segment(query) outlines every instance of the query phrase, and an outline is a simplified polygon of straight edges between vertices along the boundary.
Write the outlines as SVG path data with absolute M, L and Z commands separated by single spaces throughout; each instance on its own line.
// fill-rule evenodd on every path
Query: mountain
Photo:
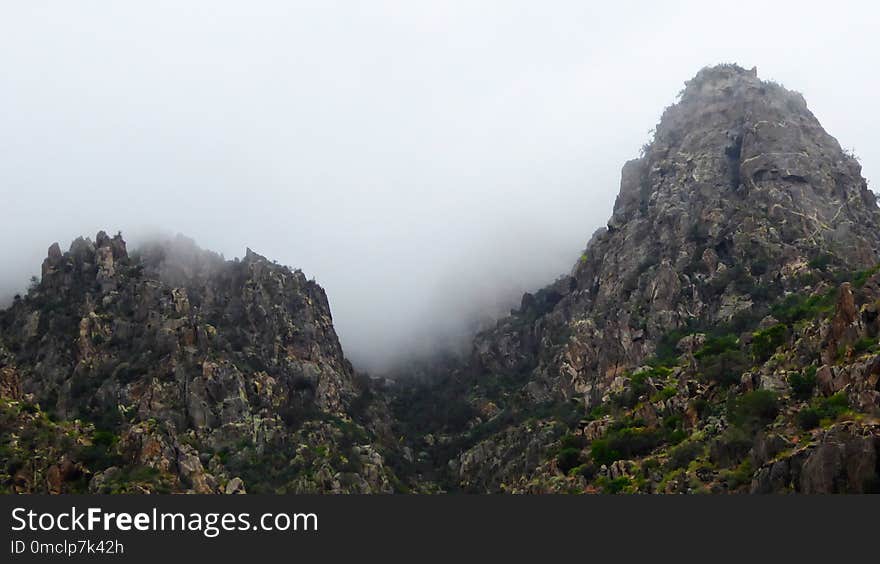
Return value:
M 16 492 L 477 492 L 578 493 L 879 492 L 880 476 L 880 211 L 855 159 L 822 129 L 801 95 L 758 78 L 756 71 L 723 64 L 700 71 L 662 115 L 651 143 L 622 169 L 620 190 L 608 226 L 595 232 L 569 274 L 522 298 L 520 307 L 475 336 L 468 355 L 434 354 L 380 379 L 359 375 L 346 359 L 333 328 L 328 299 L 318 284 L 249 250 L 242 260 L 227 261 L 182 238 L 156 243 L 130 253 L 120 235 L 76 240 L 65 254 L 54 244 L 33 287 L 0 315 L 0 489 Z
M 426 397 L 444 396 L 449 409 L 426 424 L 408 426 L 418 448 L 433 454 L 431 466 L 443 468 L 445 487 L 474 491 L 741 491 L 745 490 L 860 491 L 877 487 L 878 413 L 877 298 L 880 211 L 855 159 L 824 131 L 799 94 L 758 78 L 756 71 L 723 64 L 703 70 L 686 84 L 677 103 L 666 109 L 641 157 L 624 164 L 619 195 L 607 227 L 596 232 L 569 275 L 522 299 L 521 307 L 475 338 L 472 357 L 431 383 L 405 389 L 397 403 L 403 422 L 414 419 L 406 408 Z M 834 475 L 804 477 L 800 465 Z M 805 412 L 824 424 L 798 423 Z M 768 471 L 776 482 L 764 483 Z
M 391 491 L 392 478 L 369 437 L 385 424 L 380 417 L 368 417 L 361 382 L 344 356 L 332 324 L 328 300 L 323 290 L 300 272 L 279 266 L 248 249 L 243 260 L 226 261 L 182 238 L 146 247 L 130 256 L 122 238 L 100 232 L 94 242 L 79 237 L 65 254 L 54 243 L 42 265 L 42 279 L 0 315 L 0 366 L 4 428 L 1 456 L 5 471 L 0 480 L 7 490 L 29 492 L 200 492 L 374 492 Z

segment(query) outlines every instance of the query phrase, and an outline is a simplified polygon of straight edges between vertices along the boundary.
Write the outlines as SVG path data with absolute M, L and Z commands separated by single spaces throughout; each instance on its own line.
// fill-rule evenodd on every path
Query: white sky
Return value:
M 689 78 L 705 65 L 733 61 L 800 92 L 828 131 L 861 157 L 867 179 L 880 173 L 877 51 L 878 10 L 872 2 L 475 2 L 222 2 L 0 1 L 0 294 L 23 288 L 54 240 L 65 246 L 77 235 L 120 230 L 134 243 L 158 232 L 182 232 L 228 257 L 243 255 L 245 246 L 315 277 L 327 290 L 344 348 L 358 367 L 378 367 L 398 353 L 430 344 L 460 328 L 470 316 L 541 286 L 570 269 L 592 232 L 609 218 L 623 162 L 635 156 L 662 112 Z

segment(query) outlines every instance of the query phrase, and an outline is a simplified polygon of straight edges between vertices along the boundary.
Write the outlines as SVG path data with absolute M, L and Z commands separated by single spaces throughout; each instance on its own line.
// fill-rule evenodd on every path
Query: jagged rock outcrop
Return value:
M 304 432 L 312 434 L 310 445 L 327 451 L 321 468 L 329 480 L 352 482 L 353 491 L 391 491 L 382 457 L 370 450 L 370 437 L 351 417 L 363 388 L 344 356 L 332 324 L 329 304 L 323 289 L 299 272 L 274 264 L 249 249 L 242 260 L 226 261 L 182 238 L 148 246 L 131 256 L 121 236 L 110 237 L 101 231 L 94 242 L 78 237 L 65 254 L 53 243 L 43 264 L 41 282 L 0 316 L 0 343 L 4 348 L 0 368 L 3 398 L 37 405 L 58 420 L 89 420 L 100 433 L 112 433 L 113 467 L 93 469 L 93 491 L 117 491 L 132 468 L 144 468 L 165 491 L 224 492 L 238 471 L 259 480 L 256 466 L 270 453 L 296 450 Z M 323 481 L 299 484 L 308 491 L 324 491 Z M 285 488 L 294 472 L 284 482 L 263 484 L 263 488 Z M 310 473 L 311 458 L 301 468 L 302 474 Z M 347 491 L 347 484 L 333 485 L 335 491 Z M 338 460 L 354 459 L 345 470 Z
M 663 115 L 651 143 L 622 169 L 620 191 L 607 227 L 596 232 L 569 274 L 523 298 L 518 309 L 475 337 L 470 356 L 431 357 L 408 370 L 426 376 L 389 381 L 360 378 L 345 358 L 333 328 L 327 296 L 316 283 L 249 250 L 242 260 L 227 261 L 182 239 L 129 252 L 121 236 L 74 240 L 68 252 L 51 245 L 38 284 L 0 315 L 0 488 L 16 492 L 368 493 L 456 491 L 534 493 L 879 492 L 880 482 L 880 210 L 854 158 L 824 131 L 801 96 L 732 64 L 701 70 Z
M 790 454 L 761 467 L 755 474 L 750 487 L 751 493 L 798 492 L 809 494 L 848 493 L 880 493 L 880 469 L 880 424 L 862 425 L 847 422 L 833 427 L 823 432 L 819 440 Z
M 541 292 L 540 300 L 527 296 L 520 311 L 476 339 L 476 364 L 488 373 L 529 371 L 531 380 L 529 392 L 538 401 L 556 396 L 585 398 L 589 407 L 596 403 L 612 380 L 654 352 L 659 339 L 673 329 L 724 322 L 755 311 L 770 298 L 801 288 L 800 275 L 809 271 L 809 263 L 820 258 L 851 269 L 869 268 L 878 262 L 880 212 L 854 158 L 843 151 L 837 141 L 824 131 L 799 94 L 759 79 L 756 72 L 728 65 L 702 70 L 682 91 L 680 101 L 665 111 L 642 157 L 624 165 L 620 190 L 609 226 L 596 232 L 571 274 Z
M 446 486 L 474 491 L 742 491 L 769 456 L 766 444 L 790 444 L 816 451 L 816 467 L 849 468 L 852 457 L 827 454 L 841 435 L 829 432 L 811 439 L 798 434 L 848 418 L 867 417 L 850 431 L 872 445 L 879 399 L 873 359 L 863 355 L 877 346 L 876 269 L 880 256 L 880 212 L 855 159 L 824 131 L 799 94 L 758 78 L 757 71 L 725 65 L 705 69 L 687 83 L 677 103 L 667 108 L 642 156 L 623 165 L 619 195 L 607 227 L 596 231 L 569 275 L 522 299 L 521 307 L 475 338 L 471 360 L 437 377 L 440 383 L 423 392 L 448 398 L 456 415 L 428 430 L 455 448 L 433 449 L 416 437 L 415 446 L 449 459 Z M 864 491 L 842 473 L 833 469 L 787 486 L 792 491 Z M 531 442 L 531 429 L 548 427 L 523 422 L 536 419 L 563 428 L 550 440 Z M 496 406 L 496 414 L 486 417 L 476 407 L 489 402 Z M 871 469 L 858 469 L 856 481 L 866 481 Z M 773 429 L 771 443 L 760 443 L 768 429 Z M 754 490 L 767 490 L 763 474 Z

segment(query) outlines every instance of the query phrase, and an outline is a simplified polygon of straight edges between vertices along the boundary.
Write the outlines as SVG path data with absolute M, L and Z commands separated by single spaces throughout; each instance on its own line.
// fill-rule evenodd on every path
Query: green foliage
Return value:
M 138 493 L 145 491 L 161 494 L 167 494 L 172 492 L 173 484 L 169 475 L 164 474 L 157 469 L 143 466 L 123 467 L 119 472 L 111 473 L 107 476 L 104 486 L 110 494 L 123 494 Z
M 785 324 L 780 323 L 765 329 L 752 333 L 752 342 L 751 347 L 753 359 L 757 362 L 762 363 L 771 357 L 776 350 L 785 340 L 787 332 L 787 328 Z
M 869 269 L 856 273 L 853 279 L 853 286 L 857 288 L 862 288 L 868 280 L 878 272 L 880 272 L 880 265 L 877 265 Z
M 698 416 L 702 418 L 710 412 L 711 404 L 704 398 L 695 398 L 691 403 L 691 405 L 696 412 Z
M 878 340 L 874 338 L 865 337 L 860 339 L 853 344 L 853 351 L 857 354 L 861 354 L 867 352 L 872 352 L 876 350 L 878 346 Z
M 731 386 L 739 383 L 742 373 L 749 368 L 750 363 L 745 354 L 739 350 L 725 350 L 719 354 L 710 356 L 704 356 L 699 362 L 699 368 L 703 378 L 711 382 L 715 382 L 723 386 Z
M 660 338 L 656 346 L 654 363 L 663 366 L 671 366 L 677 363 L 679 354 L 677 349 L 677 345 L 680 340 L 692 332 L 685 330 L 674 330 L 667 333 Z
M 630 385 L 620 394 L 614 398 L 613 402 L 619 407 L 630 408 L 634 407 L 638 402 L 640 397 L 648 394 L 653 390 L 648 379 L 665 379 L 671 373 L 671 369 L 664 366 L 654 366 L 647 370 L 643 370 L 630 376 Z
M 797 413 L 797 422 L 799 427 L 804 430 L 810 430 L 819 426 L 821 421 L 821 416 L 816 408 L 808 407 Z
M 777 394 L 768 390 L 755 390 L 740 396 L 734 400 L 730 415 L 733 423 L 739 426 L 749 428 L 763 426 L 775 419 L 779 412 L 779 404 Z
M 771 314 L 777 319 L 786 324 L 792 324 L 803 319 L 811 319 L 832 312 L 835 304 L 837 292 L 835 287 L 823 293 L 811 296 L 806 296 L 801 293 L 792 294 L 771 308 Z
M 672 444 L 676 444 L 687 438 L 687 433 L 683 428 L 683 416 L 679 413 L 673 413 L 663 418 L 662 423 L 662 427 L 666 441 Z
M 687 467 L 689 463 L 697 457 L 704 451 L 705 445 L 698 441 L 686 441 L 669 450 L 669 459 L 667 463 L 667 468 L 673 470 Z
M 606 415 L 610 413 L 610 407 L 607 403 L 603 403 L 594 407 L 586 414 L 585 418 L 589 421 L 593 421 L 601 418 Z
M 610 441 L 607 439 L 597 439 L 592 442 L 590 452 L 591 460 L 597 465 L 608 465 L 621 458 L 622 458 L 622 454 L 613 448 Z
M 766 273 L 769 268 L 769 260 L 764 257 L 759 257 L 752 260 L 749 265 L 749 270 L 753 276 L 760 276 Z
M 101 430 L 96 430 L 92 439 L 92 445 L 84 447 L 78 456 L 86 465 L 86 466 L 94 471 L 106 469 L 111 466 L 124 464 L 124 459 L 117 453 L 116 446 L 120 437 L 111 431 Z
M 798 425 L 804 430 L 809 430 L 817 427 L 821 425 L 826 426 L 850 410 L 849 402 L 845 392 L 841 391 L 827 398 L 820 398 L 813 402 L 811 406 L 800 411 L 797 416 Z
M 677 394 L 677 388 L 673 386 L 666 386 L 651 397 L 651 402 L 661 402 L 673 397 Z
M 581 454 L 585 445 L 585 441 L 583 435 L 566 434 L 560 439 L 560 445 L 556 455 L 557 466 L 562 472 L 567 474 L 574 468 L 582 464 L 583 462 Z
M 722 473 L 722 479 L 726 481 L 729 489 L 734 490 L 750 483 L 753 475 L 753 470 L 749 459 L 745 458 L 734 470 Z
M 716 356 L 730 350 L 736 350 L 740 347 L 737 336 L 733 334 L 726 334 L 718 336 L 711 336 L 707 338 L 704 344 L 694 355 L 696 359 L 702 359 L 711 356 Z
M 602 488 L 602 492 L 606 494 L 619 494 L 632 485 L 632 480 L 626 476 L 623 476 L 613 479 L 603 477 L 597 480 L 598 485 Z
M 37 405 L 8 401 L 0 398 L 0 427 L 4 432 L 0 434 L 0 492 L 10 487 L 12 478 L 18 470 L 37 461 L 44 463 L 43 470 L 47 467 L 49 461 L 58 460 L 63 453 L 72 461 L 81 464 L 91 472 L 98 472 L 112 466 L 121 466 L 124 462 L 117 452 L 118 436 L 111 431 L 95 430 L 93 426 L 76 422 L 64 421 L 54 422 Z M 77 470 L 72 478 L 65 483 L 64 491 L 83 494 L 87 489 L 87 474 Z M 40 465 L 36 465 L 33 469 L 37 471 Z
M 700 372 L 705 380 L 718 383 L 725 387 L 738 383 L 741 375 L 749 366 L 748 360 L 740 349 L 739 341 L 735 334 L 729 333 L 714 335 L 709 335 L 704 344 L 694 355 L 698 361 Z
M 720 466 L 728 466 L 734 463 L 738 463 L 748 453 L 752 446 L 753 442 L 753 437 L 750 432 L 736 425 L 727 428 L 722 434 L 712 441 L 709 452 L 711 461 Z
M 621 429 L 612 430 L 601 439 L 593 441 L 591 447 L 591 457 L 596 465 L 608 465 L 617 460 L 630 458 L 646 454 L 661 444 L 663 440 L 663 434 L 655 429 L 640 427 L 625 427 Z
M 809 261 L 808 265 L 810 268 L 825 271 L 832 261 L 833 259 L 833 255 L 826 253 L 820 253 Z
M 816 376 L 817 368 L 814 366 L 808 366 L 803 372 L 790 375 L 788 380 L 792 390 L 792 395 L 795 399 L 802 400 L 808 400 L 812 395 L 816 385 Z
M 241 476 L 248 485 L 248 492 L 262 494 L 308 492 L 319 490 L 319 474 L 327 471 L 338 476 L 343 486 L 350 485 L 353 475 L 363 471 L 363 460 L 358 447 L 369 440 L 365 431 L 361 426 L 334 416 L 325 415 L 322 419 L 307 421 L 301 429 L 291 436 L 279 436 L 264 449 L 255 449 L 248 438 L 244 438 L 227 456 L 225 465 L 232 475 Z
M 563 448 L 557 453 L 556 460 L 557 466 L 562 472 L 567 474 L 570 470 L 580 465 L 581 463 L 581 450 L 576 448 Z

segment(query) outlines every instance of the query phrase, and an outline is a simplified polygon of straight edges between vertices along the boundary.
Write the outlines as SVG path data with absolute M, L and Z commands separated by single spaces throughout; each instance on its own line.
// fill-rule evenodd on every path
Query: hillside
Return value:
M 443 487 L 471 491 L 736 491 L 748 490 L 859 491 L 876 487 L 877 415 L 876 293 L 880 212 L 855 159 L 822 129 L 801 95 L 758 78 L 755 71 L 724 65 L 705 69 L 685 85 L 678 102 L 665 111 L 641 157 L 623 166 L 620 191 L 608 226 L 596 232 L 570 274 L 533 294 L 526 294 L 519 309 L 476 337 L 470 360 L 437 373 L 434 380 L 404 389 L 396 405 L 404 429 L 429 462 L 413 469 L 419 477 L 440 468 Z M 766 463 L 795 466 L 816 451 L 834 484 L 803 484 L 793 468 L 790 477 L 765 484 Z M 418 422 L 410 406 L 444 397 L 433 419 Z
M 180 237 L 129 252 L 121 235 L 75 240 L 67 252 L 52 244 L 39 279 L 0 314 L 0 487 L 4 492 L 378 493 L 382 492 L 651 493 L 880 493 L 880 210 L 855 158 L 822 128 L 801 95 L 732 64 L 700 70 L 663 114 L 642 154 L 623 166 L 619 194 L 607 226 L 595 232 L 569 273 L 522 299 L 520 307 L 475 337 L 467 355 L 437 354 L 374 380 L 358 373 L 342 353 L 324 290 L 301 272 L 276 264 L 248 249 L 243 259 L 228 261 Z
M 157 492 L 161 491 L 226 492 L 390 492 L 391 479 L 366 427 L 384 428 L 383 418 L 367 414 L 361 382 L 344 356 L 332 324 L 328 300 L 323 290 L 301 272 L 278 266 L 248 249 L 243 260 L 227 261 L 182 239 L 149 246 L 130 256 L 120 235 L 112 238 L 101 231 L 94 242 L 79 237 L 65 254 L 53 244 L 43 264 L 41 280 L 0 315 L 0 358 L 3 428 L 0 482 L 6 490 L 28 492 Z

